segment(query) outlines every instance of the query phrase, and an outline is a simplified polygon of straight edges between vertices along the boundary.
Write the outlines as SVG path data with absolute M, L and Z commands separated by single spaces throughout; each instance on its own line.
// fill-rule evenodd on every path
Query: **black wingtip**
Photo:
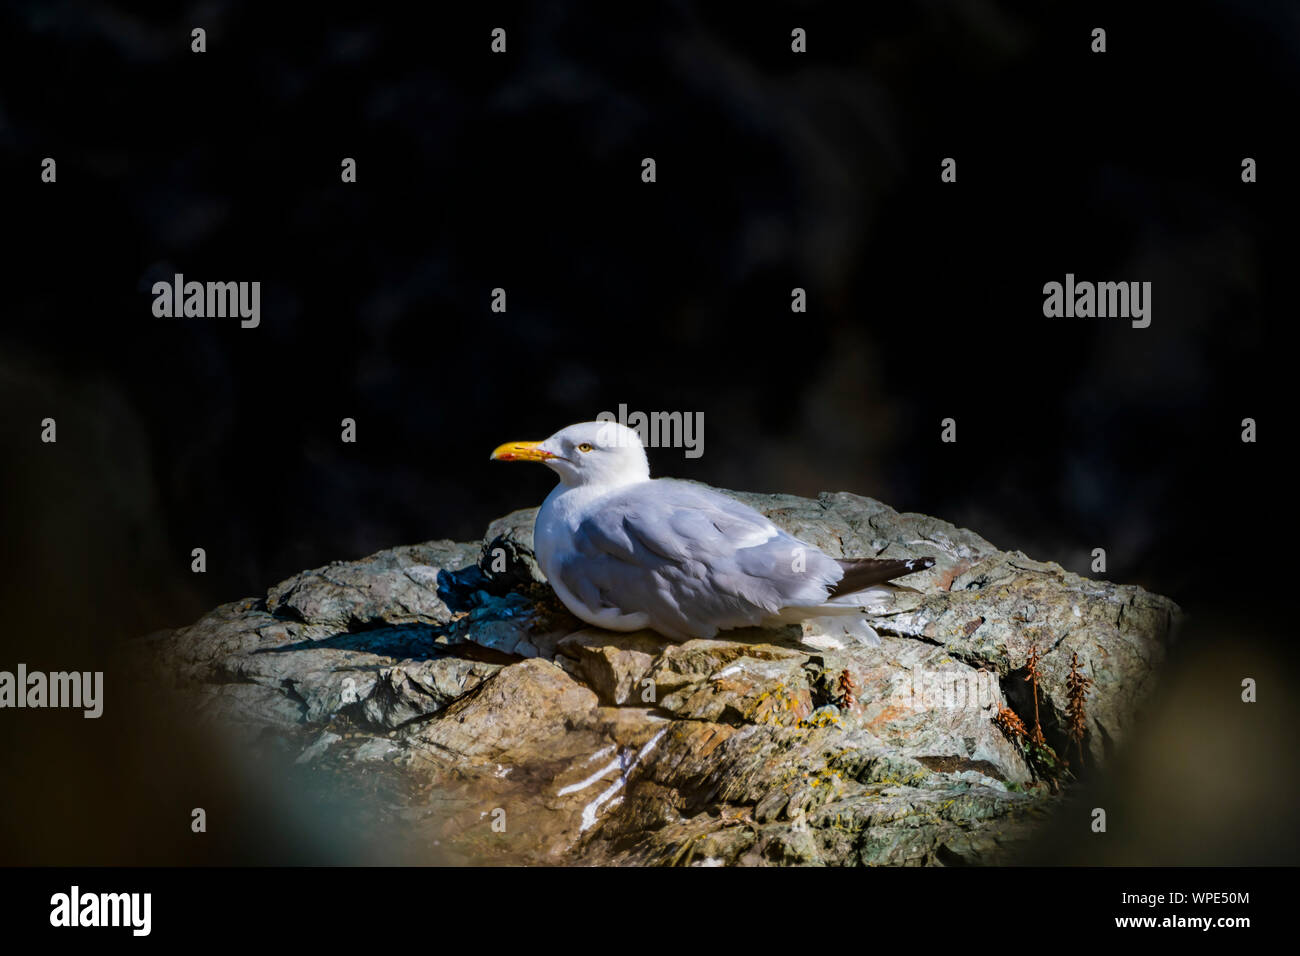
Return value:
M 931 568 L 936 563 L 933 557 L 908 559 L 837 559 L 844 571 L 844 576 L 830 592 L 831 598 L 853 593 L 867 587 Z

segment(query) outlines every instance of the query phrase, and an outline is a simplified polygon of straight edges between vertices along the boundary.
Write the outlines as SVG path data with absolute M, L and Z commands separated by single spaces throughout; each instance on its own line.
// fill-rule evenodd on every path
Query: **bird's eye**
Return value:
M 589 443 L 582 443 L 577 446 L 579 451 L 587 453 L 593 450 L 593 446 Z

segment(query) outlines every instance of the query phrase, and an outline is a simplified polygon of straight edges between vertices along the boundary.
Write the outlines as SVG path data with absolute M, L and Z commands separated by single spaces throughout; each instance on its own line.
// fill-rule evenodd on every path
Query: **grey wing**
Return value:
M 645 613 L 656 630 L 673 637 L 710 637 L 720 629 L 756 625 L 785 607 L 821 605 L 844 573 L 839 564 L 816 549 L 781 531 L 759 513 L 723 495 L 683 483 L 660 480 L 612 495 L 575 530 L 575 553 L 560 567 L 561 582 L 591 609 L 616 608 L 623 613 Z

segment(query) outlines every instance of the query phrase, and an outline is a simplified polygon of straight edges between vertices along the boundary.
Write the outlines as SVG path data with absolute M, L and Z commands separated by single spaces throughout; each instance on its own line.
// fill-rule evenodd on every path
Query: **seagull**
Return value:
M 543 462 L 560 480 L 539 509 L 534 526 L 534 553 L 539 566 L 567 610 L 589 625 L 621 632 L 650 629 L 670 639 L 713 638 L 720 630 L 783 625 L 820 617 L 866 614 L 887 581 L 934 566 L 934 558 L 898 560 L 867 558 L 836 559 L 782 530 L 757 511 L 721 493 L 693 483 L 667 478 L 653 479 L 639 433 L 613 420 L 572 424 L 544 440 L 505 443 L 492 451 L 491 460 Z

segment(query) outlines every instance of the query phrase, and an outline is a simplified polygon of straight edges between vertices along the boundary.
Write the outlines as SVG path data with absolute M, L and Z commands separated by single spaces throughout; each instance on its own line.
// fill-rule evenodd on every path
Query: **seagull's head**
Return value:
M 637 432 L 617 422 L 603 421 L 572 424 L 540 442 L 510 442 L 497 447 L 491 455 L 492 460 L 541 462 L 557 473 L 562 484 L 571 487 L 586 485 L 614 486 L 647 480 L 649 476 L 649 464 L 641 441 Z

